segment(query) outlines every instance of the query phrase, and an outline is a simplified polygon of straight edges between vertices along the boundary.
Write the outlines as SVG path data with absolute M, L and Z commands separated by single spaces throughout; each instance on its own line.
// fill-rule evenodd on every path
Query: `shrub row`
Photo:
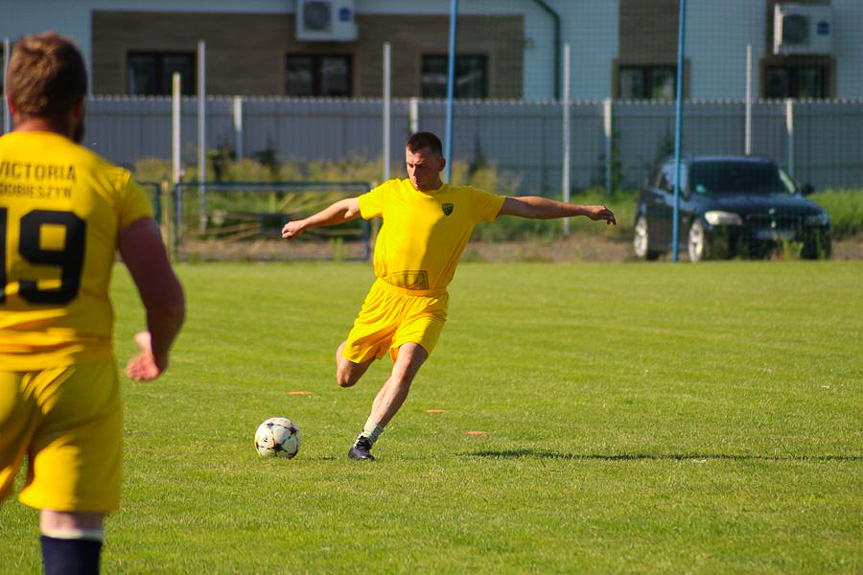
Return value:
M 381 182 L 381 163 L 354 158 L 333 162 L 262 162 L 258 159 L 224 160 L 218 163 L 212 161 L 208 164 L 206 180 L 229 182 L 302 181 L 364 181 L 373 186 Z M 610 232 L 603 226 L 584 218 L 570 219 L 570 229 L 573 233 L 611 233 L 622 240 L 631 236 L 637 200 L 637 190 L 619 190 L 609 195 L 597 188 L 574 193 L 569 201 L 579 204 L 604 204 L 614 211 L 619 225 Z M 822 191 L 812 195 L 811 199 L 829 211 L 833 222 L 834 237 L 838 239 L 850 237 L 863 233 L 863 189 L 840 189 Z M 494 222 L 477 228 L 474 238 L 485 241 L 513 241 L 527 239 L 554 239 L 563 235 L 563 226 L 559 220 L 525 220 L 517 218 L 502 218 Z M 520 195 L 520 179 L 498 171 L 494 164 L 471 165 L 457 161 L 453 167 L 453 180 L 503 195 Z M 143 159 L 135 164 L 135 176 L 142 181 L 159 181 L 170 177 L 170 161 Z M 250 200 L 243 194 L 238 194 L 231 200 L 237 203 L 236 210 L 258 209 L 245 204 Z M 184 181 L 197 181 L 197 169 L 189 166 L 184 172 Z M 390 171 L 396 177 L 403 173 L 399 164 Z M 543 195 L 557 199 L 561 196 L 558 190 Z

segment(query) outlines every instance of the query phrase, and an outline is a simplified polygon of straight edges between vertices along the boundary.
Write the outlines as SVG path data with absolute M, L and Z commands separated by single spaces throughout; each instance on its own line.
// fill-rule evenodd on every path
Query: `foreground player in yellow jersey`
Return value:
M 336 378 L 341 387 L 352 387 L 366 371 L 373 360 L 379 359 L 389 352 L 394 362 L 392 373 L 374 399 L 370 417 L 348 454 L 351 459 L 373 460 L 370 450 L 385 427 L 403 404 L 418 370 L 433 350 L 447 317 L 448 297 L 447 289 L 475 224 L 505 215 L 534 219 L 546 219 L 582 216 L 616 225 L 614 214 L 604 206 L 577 206 L 540 197 L 502 197 L 470 187 L 443 184 L 440 175 L 445 166 L 440 139 L 432 133 L 420 132 L 409 138 L 406 147 L 406 166 L 409 179 L 389 181 L 361 196 L 342 200 L 307 218 L 286 223 L 281 236 L 290 241 L 308 228 L 339 224 L 360 217 L 367 219 L 382 217 L 383 223 L 376 241 L 374 256 L 375 281 L 346 340 L 338 347 Z
M 147 314 L 148 331 L 135 336 L 141 352 L 130 361 L 125 372 L 134 379 L 155 380 L 167 367 L 170 347 L 184 320 L 183 291 L 170 265 L 145 194 L 125 170 L 112 165 L 79 145 L 83 134 L 87 76 L 82 57 L 72 42 L 52 32 L 21 37 L 12 51 L 5 83 L 16 129 L 0 139 L 0 501 L 8 497 L 20 467 L 28 460 L 27 478 L 19 500 L 39 510 L 43 564 L 46 574 L 98 574 L 105 514 L 119 508 L 122 458 L 122 404 L 112 345 L 113 314 L 108 291 L 118 249 L 137 286 Z

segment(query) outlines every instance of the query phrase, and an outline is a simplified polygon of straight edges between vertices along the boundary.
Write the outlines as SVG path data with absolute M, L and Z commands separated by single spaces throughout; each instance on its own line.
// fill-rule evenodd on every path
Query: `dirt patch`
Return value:
M 832 259 L 837 260 L 863 260 L 863 237 L 859 237 L 841 241 L 834 241 L 833 248 Z
M 632 258 L 631 244 L 624 240 L 613 240 L 603 236 L 579 235 L 553 241 L 534 240 L 518 242 L 501 242 L 491 243 L 473 242 L 468 245 L 462 257 L 462 261 L 537 261 L 560 262 L 589 261 L 600 262 L 604 261 L 621 262 Z
M 552 241 L 535 240 L 516 242 L 471 242 L 465 250 L 461 261 L 580 262 L 621 262 L 634 259 L 631 243 L 627 240 L 605 236 L 582 234 Z M 300 261 L 307 260 L 350 261 L 367 259 L 367 248 L 363 243 L 334 241 L 326 242 L 297 241 L 288 243 L 275 239 L 262 239 L 247 242 L 201 241 L 186 241 L 181 250 L 180 259 L 186 261 Z M 832 260 L 863 260 L 863 237 L 834 242 Z M 688 258 L 684 249 L 679 255 L 682 260 Z

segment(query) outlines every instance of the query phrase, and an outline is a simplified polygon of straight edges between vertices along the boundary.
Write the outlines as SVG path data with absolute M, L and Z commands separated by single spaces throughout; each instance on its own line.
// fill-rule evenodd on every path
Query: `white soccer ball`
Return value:
M 280 457 L 289 459 L 294 457 L 298 452 L 301 441 L 300 431 L 290 419 L 282 417 L 274 417 L 266 420 L 259 425 L 255 433 L 255 448 L 260 455 L 266 457 Z

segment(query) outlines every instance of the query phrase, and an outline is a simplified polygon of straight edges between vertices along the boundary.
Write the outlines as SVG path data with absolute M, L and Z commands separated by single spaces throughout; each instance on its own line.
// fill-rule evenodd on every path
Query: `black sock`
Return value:
M 82 539 L 59 539 L 42 535 L 40 538 L 44 570 L 45 575 L 98 575 L 100 566 L 100 557 L 102 545 L 101 541 Z

